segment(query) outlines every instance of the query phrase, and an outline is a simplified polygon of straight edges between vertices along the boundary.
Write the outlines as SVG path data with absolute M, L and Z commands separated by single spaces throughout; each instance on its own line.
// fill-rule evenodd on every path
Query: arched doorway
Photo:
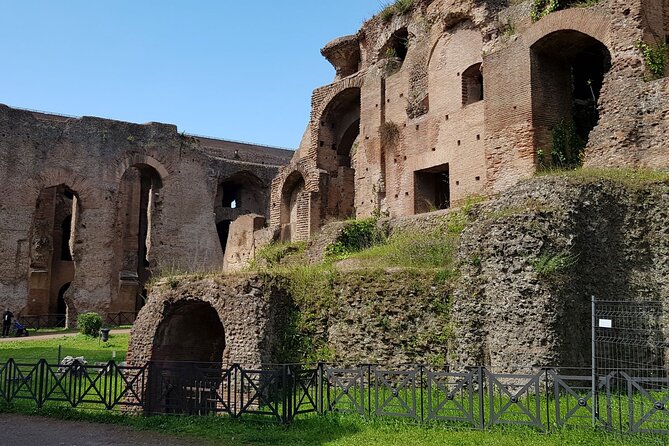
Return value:
M 61 315 L 67 313 L 62 308 L 60 300 L 64 293 L 63 284 L 70 284 L 74 281 L 76 262 L 75 242 L 77 238 L 81 208 L 79 198 L 75 192 L 65 184 L 44 188 L 38 196 L 30 236 L 30 261 L 28 303 L 23 315 L 38 317 L 49 326 L 63 326 Z
M 590 132 L 597 124 L 599 116 L 597 107 L 600 93 L 605 75 L 611 67 L 611 55 L 606 46 L 598 40 L 584 33 L 573 30 L 562 30 L 548 34 L 532 45 L 531 50 L 533 122 L 535 130 L 535 147 L 543 152 L 539 158 L 540 163 L 556 165 L 560 167 L 573 167 L 579 164 L 582 151 L 587 143 Z
M 162 178 L 155 168 L 147 164 L 138 163 L 131 166 L 125 171 L 121 179 L 119 190 L 119 207 L 118 230 L 121 235 L 120 252 L 119 259 L 121 259 L 119 296 L 113 305 L 112 311 L 133 313 L 144 305 L 145 299 L 143 295 L 144 286 L 151 276 L 151 268 L 157 265 L 152 260 L 151 252 L 154 222 L 160 211 L 159 203 L 156 199 L 158 192 L 162 187 Z
M 65 294 L 70 287 L 71 283 L 69 282 L 61 287 L 58 294 L 56 310 L 56 315 L 55 326 L 60 327 L 64 327 L 66 324 L 68 309 L 67 304 L 65 300 Z
M 320 124 L 319 139 L 318 163 L 320 168 L 326 170 L 329 174 L 328 188 L 323 201 L 325 218 L 345 219 L 356 215 L 355 204 L 355 174 L 357 150 L 360 131 L 360 111 L 361 103 L 360 88 L 355 87 L 344 90 L 335 96 L 327 106 L 322 115 Z
M 305 193 L 305 182 L 304 178 L 300 172 L 296 171 L 288 176 L 284 183 L 281 198 L 281 239 L 286 242 L 306 239 L 309 235 L 300 232 L 297 223 L 301 217 L 303 219 L 308 219 L 309 213 L 309 202 L 306 198 Z
M 165 307 L 163 320 L 160 322 L 153 340 L 152 361 L 149 377 L 150 396 L 149 401 L 149 412 L 197 414 L 201 415 L 210 413 L 215 409 L 217 393 L 221 390 L 223 353 L 225 349 L 225 334 L 223 325 L 215 309 L 208 303 L 197 300 L 186 300 Z

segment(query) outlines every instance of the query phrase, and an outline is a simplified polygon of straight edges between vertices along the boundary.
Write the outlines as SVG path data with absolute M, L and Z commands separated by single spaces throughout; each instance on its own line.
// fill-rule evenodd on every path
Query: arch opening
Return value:
M 385 59 L 393 63 L 393 68 L 398 69 L 401 67 L 408 53 L 409 41 L 409 33 L 407 28 L 403 27 L 392 34 L 380 51 L 379 55 L 379 59 Z
M 74 281 L 76 261 L 76 249 L 78 230 L 77 224 L 80 219 L 80 201 L 76 193 L 65 184 L 43 188 L 37 198 L 31 231 L 28 302 L 22 316 L 45 316 L 50 326 L 61 325 L 61 315 L 67 314 L 60 305 L 61 293 L 64 284 L 70 285 Z
M 300 217 L 304 218 L 308 216 L 308 209 L 305 209 L 305 201 L 308 205 L 308 196 L 305 195 L 305 180 L 301 173 L 296 171 L 289 175 L 284 184 L 281 197 L 281 208 L 280 212 L 281 218 L 281 237 L 282 241 L 287 242 L 300 240 L 297 227 L 297 222 Z
M 481 69 L 481 63 L 477 63 L 466 69 L 462 74 L 462 102 L 463 106 L 475 103 L 483 100 L 483 75 Z
M 152 356 L 152 365 L 149 376 L 150 399 L 149 403 L 152 411 L 167 413 L 183 413 L 193 415 L 205 415 L 216 411 L 216 394 L 220 391 L 223 356 L 225 349 L 225 334 L 223 325 L 216 311 L 209 303 L 197 300 L 189 300 L 165 305 L 164 317 L 158 326 L 153 341 Z
M 151 257 L 154 226 L 156 219 L 160 212 L 159 192 L 163 184 L 161 176 L 155 168 L 147 164 L 136 164 L 129 167 L 122 176 L 119 193 L 119 231 L 122 235 L 121 243 L 122 249 L 120 276 L 121 283 L 118 300 L 114 304 L 114 311 L 134 313 L 144 305 L 145 299 L 142 292 L 145 284 L 151 277 L 151 268 L 156 266 Z
M 355 87 L 346 89 L 334 97 L 325 109 L 321 119 L 319 137 L 319 167 L 329 172 L 329 181 L 324 203 L 324 210 L 325 218 L 345 219 L 356 215 L 355 204 L 355 190 L 356 158 L 360 137 L 361 96 L 359 88 Z
M 611 55 L 606 46 L 595 38 L 581 32 L 572 30 L 563 30 L 548 34 L 531 46 L 533 124 L 535 129 L 535 147 L 538 151 L 538 163 L 546 165 L 556 165 L 562 167 L 574 167 L 579 165 L 591 131 L 597 124 L 599 118 L 598 105 L 599 97 L 605 76 L 611 66 Z
M 68 314 L 68 307 L 65 298 L 65 294 L 70 287 L 71 283 L 69 282 L 63 285 L 60 289 L 58 294 L 56 310 L 56 319 L 54 323 L 55 327 L 65 327 Z
M 225 337 L 224 328 L 217 312 L 209 303 L 197 300 L 189 300 L 176 303 L 166 307 L 164 312 L 165 316 L 158 326 L 153 342 L 152 361 L 185 362 L 222 363 L 225 346 Z

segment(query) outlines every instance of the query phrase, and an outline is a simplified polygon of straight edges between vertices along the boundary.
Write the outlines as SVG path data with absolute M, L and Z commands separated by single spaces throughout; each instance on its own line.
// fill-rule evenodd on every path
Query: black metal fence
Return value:
M 341 368 L 325 364 L 268 366 L 256 368 L 237 365 L 225 366 L 217 363 L 151 362 L 140 367 L 122 366 L 112 362 L 95 365 L 52 365 L 43 360 L 32 364 L 23 364 L 10 360 L 0 366 L 0 398 L 6 402 L 29 401 L 40 407 L 55 404 L 87 409 L 142 411 L 148 414 L 225 415 L 236 418 L 253 414 L 287 424 L 303 414 L 352 413 L 368 417 L 394 417 L 408 419 L 418 423 L 443 422 L 474 429 L 483 429 L 498 425 L 526 425 L 546 432 L 567 426 L 596 427 L 632 433 L 669 433 L 669 381 L 664 374 L 638 375 L 628 371 L 613 371 L 595 380 L 594 390 L 591 370 L 519 369 L 511 373 L 480 367 L 457 370 L 441 367 L 414 366 L 388 367 L 369 365 Z

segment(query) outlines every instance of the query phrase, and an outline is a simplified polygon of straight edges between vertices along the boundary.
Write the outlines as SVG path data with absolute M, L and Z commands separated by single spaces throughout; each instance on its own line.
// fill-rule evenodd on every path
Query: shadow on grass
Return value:
M 246 416 L 242 419 L 233 419 L 221 416 L 177 416 L 161 415 L 148 417 L 141 415 L 132 415 L 113 412 L 75 409 L 55 406 L 38 409 L 32 404 L 24 402 L 10 403 L 0 402 L 0 413 L 8 413 L 73 421 L 123 425 L 139 430 L 153 431 L 180 436 L 193 437 L 214 442 L 219 445 L 323 445 L 350 436 L 354 436 L 361 431 L 361 427 L 355 418 L 342 416 L 308 416 L 295 422 L 289 426 L 282 425 L 265 417 Z

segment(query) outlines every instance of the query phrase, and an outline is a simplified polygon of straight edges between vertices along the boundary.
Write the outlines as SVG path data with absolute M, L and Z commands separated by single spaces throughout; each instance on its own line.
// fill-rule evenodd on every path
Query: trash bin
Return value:
M 109 336 L 110 330 L 109 328 L 102 328 L 100 331 L 101 340 L 104 342 L 106 342 L 109 340 Z

